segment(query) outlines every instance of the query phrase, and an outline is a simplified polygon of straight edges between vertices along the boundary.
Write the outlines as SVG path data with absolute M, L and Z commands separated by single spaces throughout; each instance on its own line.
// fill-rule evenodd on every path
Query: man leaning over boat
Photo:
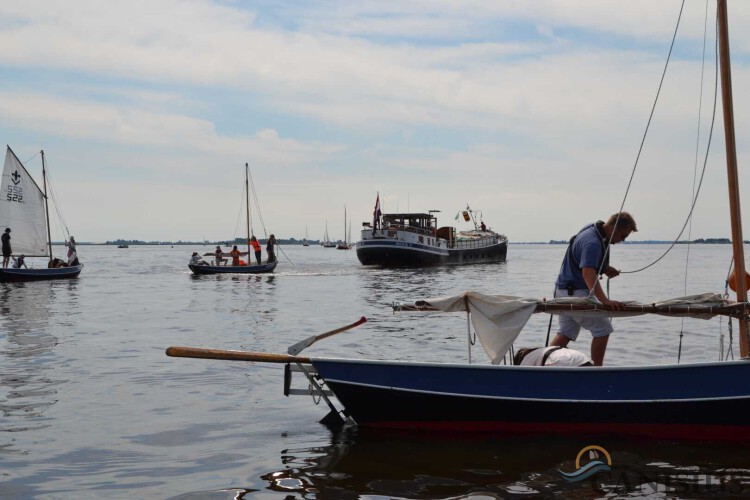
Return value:
M 633 232 L 637 231 L 636 224 L 632 216 L 627 212 L 621 212 L 612 215 L 606 223 L 601 221 L 587 225 L 572 238 L 566 251 L 556 283 L 556 297 L 574 296 L 579 297 L 593 296 L 600 302 L 611 307 L 615 311 L 623 309 L 624 303 L 608 299 L 599 282 L 600 273 L 611 278 L 618 276 L 620 271 L 609 265 L 609 245 L 623 242 Z M 566 347 L 571 340 L 575 342 L 582 327 L 592 333 L 591 358 L 595 366 L 602 366 L 609 336 L 613 331 L 610 318 L 582 316 L 569 316 L 559 315 L 558 333 L 549 345 Z

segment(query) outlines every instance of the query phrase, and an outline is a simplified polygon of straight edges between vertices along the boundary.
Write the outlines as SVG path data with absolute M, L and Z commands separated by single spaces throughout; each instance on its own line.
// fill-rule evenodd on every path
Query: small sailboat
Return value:
M 351 246 L 348 241 L 350 240 L 350 230 L 349 233 L 349 240 L 347 237 L 347 221 L 346 206 L 344 206 L 344 233 L 345 237 L 343 242 L 338 244 L 336 248 L 339 250 L 350 250 Z
M 252 265 L 240 265 L 236 266 L 230 265 L 217 265 L 202 263 L 188 263 L 190 269 L 195 275 L 218 274 L 250 274 L 269 273 L 273 271 L 277 265 L 278 261 L 274 261 L 264 264 Z M 246 178 L 245 181 L 245 187 L 247 243 L 247 252 L 248 264 L 252 261 L 250 258 L 255 252 L 251 249 L 251 245 L 249 190 L 249 166 L 246 162 L 245 167 Z
M 43 188 L 40 188 L 8 145 L 2 178 L 2 192 L 7 195 L 0 200 L 0 219 L 7 228 L 11 228 L 13 255 L 29 257 L 46 257 L 45 267 L 39 268 L 0 268 L 0 282 L 30 281 L 75 278 L 80 274 L 84 264 L 59 267 L 47 267 L 53 262 L 47 191 L 47 177 L 44 151 L 41 151 Z
M 305 236 L 305 237 L 303 241 L 302 246 L 309 246 L 308 230 L 306 225 Z

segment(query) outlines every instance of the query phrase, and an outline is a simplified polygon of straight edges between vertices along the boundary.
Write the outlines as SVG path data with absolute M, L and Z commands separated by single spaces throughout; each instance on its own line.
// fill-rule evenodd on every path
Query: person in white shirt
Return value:
M 592 359 L 578 351 L 558 346 L 547 346 L 549 347 L 531 348 L 523 348 L 518 350 L 514 357 L 514 364 L 524 366 L 567 366 L 572 367 L 589 366 L 593 366 Z

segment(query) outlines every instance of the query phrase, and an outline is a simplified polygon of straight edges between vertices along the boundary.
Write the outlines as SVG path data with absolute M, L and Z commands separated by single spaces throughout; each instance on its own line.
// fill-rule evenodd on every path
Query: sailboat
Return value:
M 305 237 L 303 241 L 302 246 L 309 246 L 308 235 L 308 230 L 306 225 L 305 236 Z
M 466 292 L 457 296 L 423 300 L 396 308 L 403 310 L 435 310 L 466 313 L 494 364 L 486 365 L 458 363 L 426 363 L 299 356 L 302 350 L 318 340 L 349 329 L 356 324 L 309 338 L 292 346 L 283 354 L 173 347 L 166 350 L 169 356 L 285 363 L 284 394 L 296 394 L 303 390 L 290 387 L 292 371 L 302 372 L 313 393 L 324 399 L 331 411 L 321 422 L 333 424 L 351 418 L 357 425 L 396 429 L 491 431 L 501 435 L 544 434 L 591 436 L 645 437 L 654 439 L 750 441 L 750 423 L 746 417 L 750 408 L 750 368 L 748 326 L 750 320 L 740 212 L 729 55 L 726 0 L 717 0 L 721 73 L 736 295 L 734 303 L 719 294 L 688 297 L 652 304 L 632 303 L 616 314 L 610 307 L 586 298 L 567 297 L 550 300 L 523 299 Z M 740 360 L 651 366 L 560 367 L 499 365 L 532 313 L 614 315 L 652 314 L 707 317 L 719 315 L 735 318 L 739 324 Z M 341 408 L 332 403 L 334 396 Z
M 0 200 L 0 220 L 5 227 L 11 228 L 12 239 L 11 244 L 14 256 L 37 257 L 47 257 L 44 268 L 0 268 L 0 282 L 31 281 L 76 278 L 83 268 L 83 264 L 64 267 L 46 267 L 53 259 L 49 218 L 47 187 L 47 177 L 44 151 L 41 150 L 43 187 L 41 190 L 22 163 L 8 145 L 2 177 L 2 192 L 7 195 Z
M 336 248 L 336 243 L 335 243 L 331 241 L 330 240 L 328 232 L 327 221 L 326 222 L 325 231 L 323 241 L 322 239 L 321 245 L 325 248 Z
M 250 241 L 251 236 L 250 223 L 249 182 L 249 166 L 247 162 L 245 165 L 245 195 L 246 221 L 247 251 L 248 265 L 233 266 L 229 265 L 224 266 L 220 265 L 192 264 L 188 264 L 189 268 L 195 275 L 218 274 L 249 274 L 270 273 L 276 268 L 278 261 L 269 262 L 265 264 L 253 265 L 248 264 L 253 261 L 250 257 L 254 255 Z
M 346 206 L 344 206 L 344 241 L 338 244 L 336 248 L 339 250 L 351 250 L 351 245 L 349 244 L 350 238 L 350 233 L 349 235 L 349 239 L 347 239 L 347 223 Z

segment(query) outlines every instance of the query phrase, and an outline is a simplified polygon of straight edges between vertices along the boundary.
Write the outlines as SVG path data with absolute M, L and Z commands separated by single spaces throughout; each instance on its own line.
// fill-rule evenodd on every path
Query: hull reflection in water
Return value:
M 284 468 L 261 476 L 271 490 L 308 497 L 354 498 L 367 495 L 407 498 L 442 498 L 472 495 L 503 497 L 514 495 L 554 496 L 605 495 L 627 495 L 646 496 L 654 494 L 686 496 L 707 495 L 736 496 L 750 493 L 750 460 L 742 449 L 716 446 L 700 447 L 662 443 L 658 446 L 622 441 L 609 441 L 597 443 L 608 450 L 612 461 L 611 470 L 576 483 L 565 479 L 564 471 L 575 471 L 578 452 L 590 443 L 578 440 L 553 438 L 538 441 L 518 440 L 491 440 L 481 436 L 454 435 L 447 439 L 436 439 L 428 433 L 383 433 L 370 429 L 348 427 L 333 436 L 330 446 L 281 450 L 281 458 Z

